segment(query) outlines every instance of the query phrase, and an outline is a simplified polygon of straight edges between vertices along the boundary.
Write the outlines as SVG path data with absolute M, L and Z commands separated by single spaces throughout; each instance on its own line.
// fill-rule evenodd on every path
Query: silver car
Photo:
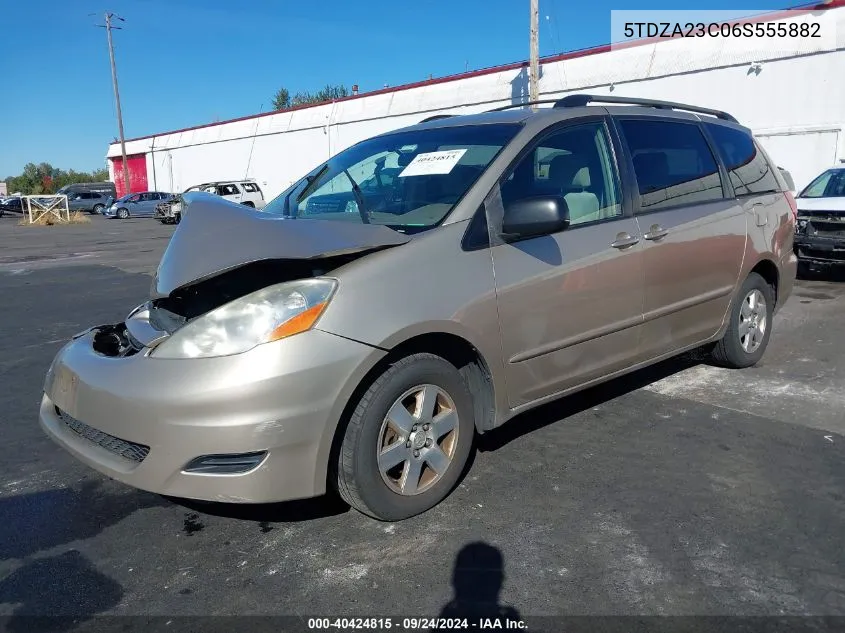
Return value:
M 118 199 L 107 208 L 103 214 L 107 217 L 126 219 L 130 217 L 151 217 L 155 214 L 156 205 L 164 201 L 168 201 L 172 199 L 173 195 L 169 193 L 159 192 L 141 192 L 127 195 Z
M 69 211 L 86 211 L 92 214 L 102 214 L 107 207 L 111 206 L 112 202 L 112 198 L 107 193 L 91 191 L 74 191 L 67 193 Z
M 535 112 L 525 109 L 441 118 L 364 141 L 331 158 L 271 202 L 263 213 L 202 193 L 184 195 L 187 212 L 166 249 L 152 283 L 151 297 L 118 323 L 99 325 L 78 334 L 58 353 L 47 374 L 39 420 L 47 434 L 83 462 L 113 478 L 142 489 L 179 497 L 243 503 L 269 502 L 314 496 L 335 489 L 353 507 L 380 520 L 400 520 L 440 503 L 459 481 L 477 437 L 534 407 L 690 349 L 707 346 L 716 362 L 734 368 L 750 367 L 762 357 L 770 336 L 773 316 L 790 296 L 795 275 L 795 203 L 780 173 L 749 132 L 728 114 L 677 104 L 601 97 L 609 106 L 588 105 L 597 98 L 580 95 Z

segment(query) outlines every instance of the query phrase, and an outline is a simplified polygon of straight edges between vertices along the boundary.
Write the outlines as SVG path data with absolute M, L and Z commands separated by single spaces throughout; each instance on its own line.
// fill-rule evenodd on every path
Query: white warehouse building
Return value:
M 810 24 L 820 38 L 681 38 L 638 41 L 563 54 L 542 59 L 539 86 L 541 99 L 558 98 L 568 94 L 585 93 L 679 101 L 729 112 L 755 133 L 776 163 L 791 172 L 798 190 L 824 169 L 845 160 L 845 0 L 829 0 L 823 4 L 800 11 L 788 11 L 754 17 L 754 23 Z M 131 191 L 157 190 L 179 192 L 202 182 L 247 178 L 258 180 L 268 200 L 332 155 L 368 137 L 410 125 L 436 113 L 467 114 L 528 100 L 528 62 L 517 63 L 355 95 L 329 103 L 268 113 L 126 140 L 126 149 Z M 109 175 L 123 194 L 121 147 L 116 143 L 108 146 Z

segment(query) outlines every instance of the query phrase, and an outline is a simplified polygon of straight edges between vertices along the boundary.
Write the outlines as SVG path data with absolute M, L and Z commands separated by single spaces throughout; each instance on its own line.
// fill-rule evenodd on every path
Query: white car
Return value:
M 239 180 L 235 181 L 222 181 L 197 185 L 189 188 L 185 193 L 192 191 L 202 191 L 214 194 L 222 197 L 228 200 L 258 209 L 263 209 L 265 205 L 263 194 L 257 182 L 253 180 Z
M 814 179 L 796 198 L 797 206 L 797 218 L 794 248 L 800 264 L 805 267 L 809 265 L 845 265 L 845 164 L 827 170 Z

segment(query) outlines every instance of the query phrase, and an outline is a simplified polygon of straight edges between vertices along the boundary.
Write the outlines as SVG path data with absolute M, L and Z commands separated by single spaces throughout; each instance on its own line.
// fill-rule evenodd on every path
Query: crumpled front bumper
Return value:
M 379 361 L 384 351 L 316 329 L 230 357 L 198 359 L 155 359 L 145 350 L 119 358 L 96 352 L 93 343 L 98 331 L 96 327 L 69 342 L 58 353 L 47 375 L 40 411 L 40 424 L 50 437 L 84 463 L 113 478 L 140 489 L 178 497 L 231 502 L 270 502 L 314 496 L 324 493 L 328 453 L 341 405 L 353 388 L 348 382 Z M 255 469 L 239 474 L 201 474 L 184 472 L 185 466 L 199 456 L 239 454 L 266 450 L 266 457 Z
M 794 236 L 793 249 L 800 262 L 830 265 L 845 265 L 845 234 L 841 237 L 834 237 L 811 235 L 798 233 Z

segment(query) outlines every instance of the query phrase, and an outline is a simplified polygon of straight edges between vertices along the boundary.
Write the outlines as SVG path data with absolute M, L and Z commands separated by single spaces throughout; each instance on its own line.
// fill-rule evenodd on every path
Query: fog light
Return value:
M 207 455 L 196 458 L 187 464 L 182 470 L 186 473 L 209 474 L 238 474 L 247 472 L 259 466 L 267 455 L 265 451 L 237 454 L 229 454 Z

